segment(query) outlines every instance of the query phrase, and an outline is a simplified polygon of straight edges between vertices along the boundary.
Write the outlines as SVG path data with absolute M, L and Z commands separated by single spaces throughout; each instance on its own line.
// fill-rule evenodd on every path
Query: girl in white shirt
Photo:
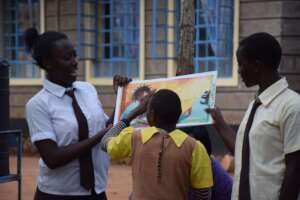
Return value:
M 31 28 L 26 31 L 24 36 L 26 45 L 37 65 L 46 72 L 46 78 L 40 91 L 30 99 L 26 106 L 26 116 L 30 132 L 31 139 L 41 156 L 39 164 L 40 169 L 38 180 L 38 184 L 35 196 L 35 200 L 55 200 L 88 199 L 105 200 L 106 196 L 105 191 L 109 161 L 106 153 L 101 150 L 99 143 L 103 135 L 107 131 L 106 126 L 108 118 L 104 112 L 96 90 L 92 85 L 86 82 L 76 81 L 77 75 L 77 66 L 76 51 L 68 38 L 65 34 L 53 31 L 49 31 L 39 35 L 36 29 Z M 120 76 L 114 76 L 114 88 L 126 85 L 130 79 Z M 81 163 L 89 163 L 88 180 L 84 180 L 87 175 L 86 168 L 83 168 Z M 79 133 L 85 130 L 86 138 L 82 139 Z M 80 160 L 90 158 L 89 161 L 80 162 Z M 67 91 L 72 91 L 73 96 L 69 96 Z M 81 112 L 81 118 L 78 117 L 77 112 Z M 77 106 L 75 109 L 74 102 Z

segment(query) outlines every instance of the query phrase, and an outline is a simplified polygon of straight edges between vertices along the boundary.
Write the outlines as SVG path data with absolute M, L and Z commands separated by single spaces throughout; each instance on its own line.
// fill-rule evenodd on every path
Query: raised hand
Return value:
M 223 125 L 225 123 L 226 123 L 224 119 L 220 109 L 217 107 L 213 108 L 208 108 L 204 110 L 211 115 L 214 121 L 215 126 L 218 126 L 216 127 Z
M 132 79 L 130 78 L 119 75 L 115 75 L 113 78 L 113 84 L 114 92 L 117 93 L 117 90 L 119 86 L 122 87 L 126 86 L 128 83 L 132 81 Z
M 218 107 L 214 107 L 216 108 L 207 108 L 205 111 L 211 115 L 214 121 L 214 125 L 217 131 L 220 135 L 228 148 L 233 155 L 234 155 L 234 151 L 236 135 L 235 131 L 228 125 L 224 119 L 220 110 Z

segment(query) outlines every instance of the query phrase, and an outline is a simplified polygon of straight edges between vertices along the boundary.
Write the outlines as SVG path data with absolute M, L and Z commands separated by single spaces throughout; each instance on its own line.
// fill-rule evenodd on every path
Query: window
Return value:
M 139 76 L 139 53 L 140 35 L 139 37 L 140 0 L 101 0 L 97 1 L 89 0 L 81 0 L 80 27 L 80 34 L 82 34 L 85 41 L 80 44 L 84 52 L 81 51 L 82 59 L 89 59 L 93 61 L 93 66 L 91 71 L 93 78 L 110 78 L 115 74 L 122 74 L 126 76 L 135 78 Z
M 2 16 L 3 40 L 3 52 L 4 58 L 8 60 L 11 66 L 10 71 L 11 78 L 16 79 L 37 79 L 41 77 L 41 72 L 38 67 L 34 66 L 33 61 L 29 54 L 25 49 L 23 39 L 23 33 L 27 28 L 31 27 L 35 27 L 39 29 L 40 9 L 38 0 L 12 0 L 10 1 L 1 1 L 2 10 L 3 16 Z
M 194 0 L 195 12 L 195 35 L 194 42 L 195 46 L 194 67 L 194 72 L 196 73 L 217 70 L 221 81 L 217 81 L 222 85 L 235 85 L 237 75 L 233 62 L 234 34 L 234 27 L 235 20 L 234 15 L 236 11 L 237 0 Z M 150 39 L 146 41 L 148 50 L 150 53 L 148 58 L 153 62 L 159 59 L 158 66 L 160 62 L 165 64 L 168 60 L 177 59 L 179 49 L 181 0 L 149 0 L 147 8 L 151 11 L 151 25 L 147 28 L 151 35 Z M 176 52 L 172 57 L 170 57 L 170 49 L 167 48 L 173 44 Z M 170 30 L 173 32 L 173 39 L 171 39 L 169 34 Z M 174 19 L 175 23 L 169 20 L 170 18 Z M 174 75 L 174 73 L 168 73 L 170 76 Z
M 232 63 L 233 43 L 234 6 L 234 0 L 195 0 L 195 56 L 194 60 L 195 68 L 195 72 L 202 72 L 214 70 L 218 70 L 219 77 L 224 78 L 231 78 L 233 73 Z

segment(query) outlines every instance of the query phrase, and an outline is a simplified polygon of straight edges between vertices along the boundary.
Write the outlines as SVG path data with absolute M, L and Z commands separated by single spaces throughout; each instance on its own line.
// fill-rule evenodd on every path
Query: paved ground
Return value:
M 128 194 L 131 190 L 131 174 L 130 167 L 126 165 L 120 165 L 114 164 L 116 165 L 111 165 L 109 173 L 108 186 L 107 193 L 110 200 L 124 200 L 128 199 Z M 33 196 L 36 186 L 36 180 L 38 172 L 38 157 L 27 156 L 23 158 L 23 193 L 22 191 L 23 200 L 32 200 Z M 17 182 L 6 183 L 0 184 L 0 200 L 17 200 Z M 11 159 L 11 167 L 13 171 L 15 168 L 15 159 Z

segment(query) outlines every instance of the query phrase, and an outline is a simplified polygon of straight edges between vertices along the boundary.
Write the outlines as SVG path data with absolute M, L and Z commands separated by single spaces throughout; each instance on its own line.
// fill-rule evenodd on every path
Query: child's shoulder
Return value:
M 187 134 L 186 133 L 187 137 L 186 140 L 190 143 L 192 144 L 190 145 L 196 146 L 198 142 L 196 139 Z
M 185 138 L 191 141 L 196 142 L 195 138 L 191 137 L 189 134 L 182 130 L 178 129 L 176 129 L 176 132 L 184 137 L 187 137 Z
M 192 149 L 194 148 L 197 143 L 197 141 L 192 137 L 185 132 L 179 129 L 177 129 L 171 133 L 170 133 L 174 138 L 175 136 L 178 143 L 179 145 L 180 143 L 182 144 L 178 146 L 184 145 L 187 146 L 192 147 Z

